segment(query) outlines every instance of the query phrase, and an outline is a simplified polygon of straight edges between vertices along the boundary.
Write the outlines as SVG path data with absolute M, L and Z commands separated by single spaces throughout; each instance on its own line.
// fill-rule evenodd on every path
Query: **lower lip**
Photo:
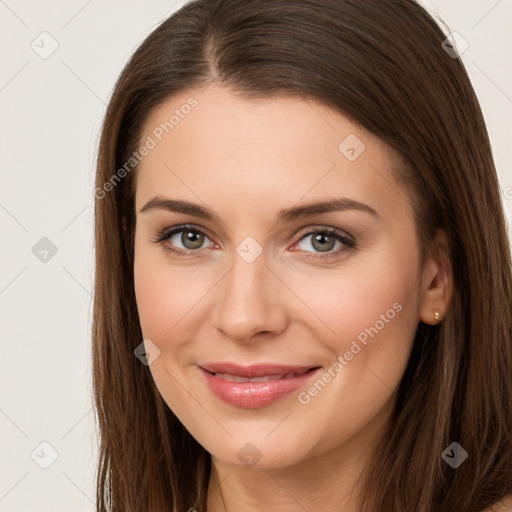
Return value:
M 236 406 L 250 409 L 263 407 L 272 404 L 302 386 L 310 379 L 317 374 L 320 368 L 316 368 L 296 377 L 262 382 L 233 382 L 215 376 L 202 368 L 200 368 L 201 372 L 205 375 L 210 390 L 226 403 Z

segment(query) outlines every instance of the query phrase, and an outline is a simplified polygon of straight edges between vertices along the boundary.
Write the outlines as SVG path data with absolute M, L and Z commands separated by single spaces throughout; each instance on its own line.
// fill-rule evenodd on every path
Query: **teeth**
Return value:
M 278 380 L 283 378 L 283 375 L 273 375 L 258 377 L 244 377 L 223 373 L 216 373 L 215 375 L 220 378 L 230 381 L 235 382 L 261 382 L 273 380 Z
M 303 374 L 308 370 L 300 373 L 290 373 L 282 375 L 271 375 L 259 377 L 243 377 L 235 375 L 224 373 L 215 373 L 215 376 L 229 381 L 236 382 L 262 382 L 275 380 L 279 380 L 285 378 L 293 378 Z

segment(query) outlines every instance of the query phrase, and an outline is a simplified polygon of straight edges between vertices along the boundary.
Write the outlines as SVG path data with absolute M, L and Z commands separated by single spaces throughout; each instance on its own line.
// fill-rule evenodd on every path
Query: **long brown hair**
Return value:
M 512 409 L 511 256 L 497 177 L 482 112 L 462 61 L 446 52 L 442 45 L 447 36 L 425 9 L 410 0 L 194 0 L 172 15 L 149 35 L 128 62 L 118 80 L 106 112 L 99 149 L 96 181 L 95 240 L 96 261 L 93 330 L 93 377 L 100 445 L 97 481 L 97 510 L 118 512 L 206 510 L 206 492 L 211 466 L 210 455 L 197 443 L 163 401 L 147 368 L 133 354 L 142 339 L 133 284 L 135 166 L 125 166 L 140 143 L 141 127 L 153 109 L 174 94 L 216 82 L 247 97 L 289 94 L 319 100 L 352 118 L 402 154 L 409 167 L 400 176 L 410 192 L 419 241 L 425 256 L 438 227 L 447 232 L 454 283 L 452 299 L 444 320 L 437 327 L 419 323 L 409 363 L 402 380 L 393 417 L 367 475 L 365 509 L 384 512 L 478 512 L 512 492 Z M 469 454 L 468 460 L 454 470 L 440 456 L 452 442 L 458 442 Z

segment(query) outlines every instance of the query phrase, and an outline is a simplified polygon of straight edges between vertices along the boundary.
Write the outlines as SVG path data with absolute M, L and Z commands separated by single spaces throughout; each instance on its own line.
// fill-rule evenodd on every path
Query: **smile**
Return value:
M 268 375 L 260 377 L 243 377 L 238 375 L 234 375 L 226 373 L 214 373 L 215 376 L 222 379 L 233 382 L 264 382 L 268 381 L 285 379 L 290 378 L 294 378 L 304 374 L 310 370 L 305 370 L 304 372 L 298 373 L 290 373 L 278 375 Z
M 286 367 L 274 365 L 268 365 L 238 366 L 231 363 L 204 365 L 199 367 L 208 388 L 216 397 L 233 406 L 252 409 L 259 408 L 272 404 L 283 398 L 302 386 L 319 372 L 320 367 Z

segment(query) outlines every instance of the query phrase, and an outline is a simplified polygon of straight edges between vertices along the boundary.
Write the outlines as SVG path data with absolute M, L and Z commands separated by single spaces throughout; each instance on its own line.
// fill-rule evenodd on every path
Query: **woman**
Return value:
M 121 74 L 108 107 L 100 143 L 96 187 L 96 274 L 93 345 L 95 398 L 101 435 L 97 511 L 162 511 L 303 510 L 469 512 L 512 509 L 512 413 L 511 260 L 497 177 L 482 113 L 464 67 L 453 51 L 446 51 L 446 36 L 424 9 L 411 0 L 194 0 L 170 17 L 143 42 Z

